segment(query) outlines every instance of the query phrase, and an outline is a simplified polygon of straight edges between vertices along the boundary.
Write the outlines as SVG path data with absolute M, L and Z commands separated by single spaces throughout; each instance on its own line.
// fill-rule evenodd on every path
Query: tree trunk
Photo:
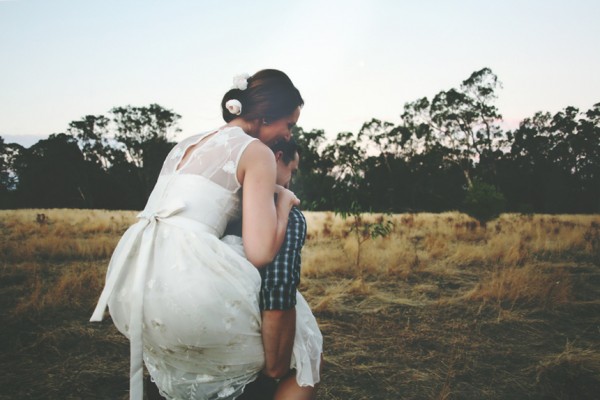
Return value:
M 468 187 L 470 190 L 473 186 L 472 179 L 471 181 L 469 170 L 465 168 L 463 168 L 463 173 L 467 182 Z

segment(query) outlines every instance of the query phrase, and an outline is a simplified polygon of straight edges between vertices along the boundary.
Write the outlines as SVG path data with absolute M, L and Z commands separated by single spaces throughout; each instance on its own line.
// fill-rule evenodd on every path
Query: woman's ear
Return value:
M 256 119 L 244 121 L 247 123 L 244 129 L 250 136 L 254 137 L 258 137 L 260 129 L 262 125 L 262 121 L 258 118 Z

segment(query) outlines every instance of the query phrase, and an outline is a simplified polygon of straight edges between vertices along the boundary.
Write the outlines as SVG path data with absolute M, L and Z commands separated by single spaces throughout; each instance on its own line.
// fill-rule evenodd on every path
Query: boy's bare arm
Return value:
M 268 376 L 274 378 L 281 378 L 285 376 L 289 373 L 295 335 L 296 319 L 296 310 L 294 308 L 287 310 L 273 310 L 263 311 L 262 316 L 262 336 L 265 355 L 265 367 L 263 373 Z

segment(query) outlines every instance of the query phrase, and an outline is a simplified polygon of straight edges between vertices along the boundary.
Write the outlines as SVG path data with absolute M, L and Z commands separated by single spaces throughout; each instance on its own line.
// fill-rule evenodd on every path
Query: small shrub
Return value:
M 496 218 L 504 211 L 506 201 L 504 195 L 492 185 L 479 181 L 475 181 L 467 193 L 464 202 L 464 206 L 465 212 L 480 222 L 484 226 L 489 221 Z

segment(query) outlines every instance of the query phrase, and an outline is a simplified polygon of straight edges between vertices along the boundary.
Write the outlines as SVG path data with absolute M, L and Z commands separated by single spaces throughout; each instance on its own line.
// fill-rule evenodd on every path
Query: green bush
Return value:
M 489 221 L 499 216 L 505 209 L 506 200 L 503 194 L 492 185 L 481 181 L 474 181 L 472 187 L 468 190 L 463 204 L 464 206 L 464 212 L 476 219 L 484 226 Z

